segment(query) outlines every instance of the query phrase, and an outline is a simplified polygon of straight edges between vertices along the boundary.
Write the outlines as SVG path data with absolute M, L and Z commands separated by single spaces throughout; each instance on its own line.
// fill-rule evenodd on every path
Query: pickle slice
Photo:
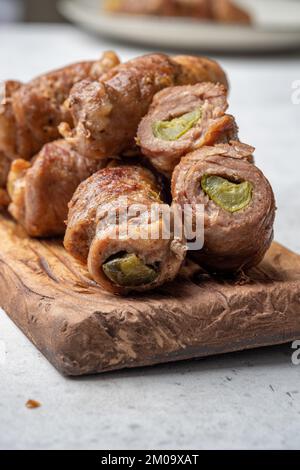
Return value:
M 173 141 L 177 140 L 181 137 L 187 132 L 201 119 L 202 113 L 201 107 L 191 112 L 185 114 L 180 117 L 175 118 L 169 121 L 158 121 L 154 123 L 152 127 L 153 131 L 153 135 L 157 138 L 168 141 Z
M 201 180 L 201 186 L 203 190 L 209 197 L 212 200 L 219 206 L 225 210 L 232 213 L 239 211 L 247 207 L 250 203 L 252 199 L 252 193 L 253 187 L 251 183 L 247 181 L 240 183 L 234 183 L 222 177 L 211 175 L 204 175 Z
M 120 254 L 120 255 L 106 262 L 102 267 L 105 274 L 112 282 L 118 285 L 127 287 L 134 287 L 153 282 L 157 278 L 158 274 L 155 269 L 145 264 L 139 257 L 134 254 Z

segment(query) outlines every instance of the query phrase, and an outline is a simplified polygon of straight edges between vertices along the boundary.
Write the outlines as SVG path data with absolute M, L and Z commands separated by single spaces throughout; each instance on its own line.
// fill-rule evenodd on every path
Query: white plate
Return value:
M 239 0 L 238 3 L 245 6 L 252 14 L 254 21 L 253 26 L 225 25 L 185 18 L 181 19 L 175 18 L 163 18 L 142 16 L 106 14 L 102 9 L 100 0 L 60 0 L 59 5 L 59 10 L 65 17 L 88 30 L 116 39 L 157 47 L 169 47 L 179 49 L 231 51 L 267 51 L 300 48 L 300 2 L 293 0 Z

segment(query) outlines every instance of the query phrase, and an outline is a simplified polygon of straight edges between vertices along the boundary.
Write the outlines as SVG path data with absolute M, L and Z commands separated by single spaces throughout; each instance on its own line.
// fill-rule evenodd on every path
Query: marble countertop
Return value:
M 0 310 L 0 449 L 217 449 L 274 449 L 300 449 L 300 366 L 292 365 L 292 345 L 287 345 L 143 369 L 106 374 L 102 376 L 76 379 L 66 379 L 57 372 Z M 288 56 L 217 57 L 228 73 L 231 82 L 230 111 L 235 116 L 240 127 L 241 139 L 256 147 L 256 161 L 271 181 L 276 195 L 278 210 L 275 231 L 276 240 L 300 253 L 300 54 Z M 81 32 L 71 26 L 54 25 L 0 26 L 0 80 L 11 78 L 26 80 L 42 72 L 79 60 L 98 57 L 103 50 L 115 48 L 124 61 L 146 51 L 112 43 Z M 31 411 L 24 406 L 28 399 L 38 400 L 43 406 Z M 5 359 L 1 354 L 5 348 Z

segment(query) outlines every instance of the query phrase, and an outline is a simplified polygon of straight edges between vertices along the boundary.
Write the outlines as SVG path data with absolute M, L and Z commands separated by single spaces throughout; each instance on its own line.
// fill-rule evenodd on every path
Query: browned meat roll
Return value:
M 190 204 L 195 208 L 196 204 L 204 204 L 204 245 L 203 249 L 194 254 L 200 264 L 208 270 L 224 272 L 250 268 L 260 262 L 270 245 L 273 237 L 273 226 L 275 214 L 275 204 L 273 192 L 269 183 L 260 170 L 247 160 L 251 159 L 254 148 L 238 143 L 231 145 L 217 145 L 213 147 L 204 147 L 184 157 L 174 171 L 172 183 L 172 192 L 174 201 L 181 205 Z
M 1 183 L 0 188 L 5 189 L 9 166 L 7 162 L 19 158 L 27 160 L 40 150 L 44 144 L 59 138 L 58 125 L 63 121 L 72 124 L 72 118 L 68 108 L 63 105 L 74 84 L 88 77 L 96 79 L 119 63 L 117 56 L 112 52 L 106 52 L 99 61 L 78 63 L 41 76 L 24 85 L 18 82 L 10 81 L 4 83 L 0 105 L 0 175 Z
M 174 278 L 177 274 L 185 257 L 185 244 L 180 240 L 163 236 L 164 217 L 149 217 L 150 211 L 153 205 L 161 204 L 160 193 L 161 189 L 152 173 L 148 170 L 137 166 L 122 166 L 100 170 L 79 186 L 71 201 L 66 234 L 64 243 L 66 248 L 75 258 L 83 263 L 87 263 L 89 271 L 94 280 L 107 291 L 118 294 L 125 294 L 131 291 L 144 291 L 153 289 Z M 128 226 L 125 230 L 125 219 L 119 215 L 127 211 L 135 204 L 141 204 L 138 215 L 132 213 L 128 214 Z M 107 217 L 113 210 L 117 211 L 119 218 L 116 224 L 107 223 Z M 154 237 L 155 232 L 158 236 Z
M 0 188 L 0 210 L 2 210 L 8 206 L 10 201 L 7 191 L 4 189 Z
M 104 158 L 132 148 L 139 123 L 148 110 L 155 93 L 169 86 L 192 84 L 205 81 L 219 82 L 228 86 L 225 74 L 217 63 L 206 58 L 183 56 L 172 58 L 162 54 L 152 54 L 136 58 L 115 68 L 99 81 L 85 80 L 74 86 L 68 101 L 71 114 L 75 125 L 73 130 L 67 123 L 60 126 L 61 134 L 81 153 L 90 158 Z
M 64 235 L 66 227 L 65 223 L 68 213 L 68 204 L 79 184 L 104 165 L 105 161 L 99 162 L 88 160 L 76 152 L 63 140 L 58 140 L 45 145 L 39 154 L 30 162 L 20 159 L 14 160 L 8 179 L 8 189 L 11 200 L 9 211 L 18 222 L 23 225 L 29 235 L 35 237 L 43 237 Z
M 99 62 L 85 62 L 74 64 L 69 66 L 41 76 L 24 85 L 14 82 L 7 82 L 8 91 L 4 106 L 0 110 L 0 151 L 9 156 L 18 157 L 29 159 L 47 142 L 57 139 L 59 135 L 57 127 L 63 120 L 71 124 L 72 120 L 69 111 L 64 105 L 70 91 L 74 84 L 88 77 L 96 79 L 120 62 L 114 53 L 110 52 L 105 54 Z
M 244 23 L 249 24 L 251 21 L 250 15 L 243 9 L 230 0 L 106 0 L 105 6 L 108 11 L 132 14 L 154 15 L 163 16 L 176 16 L 191 17 L 201 19 L 207 19 L 213 21 L 217 21 L 229 23 Z
M 163 90 L 155 95 L 148 113 L 140 123 L 137 134 L 137 142 L 141 149 L 143 154 L 148 157 L 155 168 L 167 175 L 171 175 L 175 167 L 179 162 L 182 156 L 205 145 L 213 145 L 217 143 L 226 142 L 237 138 L 237 127 L 233 117 L 225 114 L 228 105 L 225 86 L 219 84 L 207 83 L 201 83 L 196 85 L 173 87 Z

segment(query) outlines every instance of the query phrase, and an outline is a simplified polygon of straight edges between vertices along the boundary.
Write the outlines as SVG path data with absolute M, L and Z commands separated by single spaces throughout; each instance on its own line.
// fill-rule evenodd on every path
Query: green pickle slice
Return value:
M 153 135 L 157 138 L 168 141 L 173 141 L 177 140 L 181 137 L 193 127 L 202 116 L 202 109 L 198 108 L 191 112 L 185 114 L 181 116 L 168 121 L 158 121 L 154 123 L 152 127 L 153 131 Z
M 201 180 L 201 186 L 203 190 L 209 197 L 212 200 L 219 206 L 225 210 L 232 213 L 239 211 L 247 207 L 250 203 L 252 199 L 252 195 L 253 187 L 251 183 L 247 181 L 240 183 L 234 183 L 220 176 L 208 175 L 204 175 Z
M 155 269 L 147 265 L 135 254 L 125 254 L 117 257 L 106 262 L 102 267 L 105 274 L 113 283 L 122 286 L 134 287 L 153 282 L 157 278 L 158 274 Z

